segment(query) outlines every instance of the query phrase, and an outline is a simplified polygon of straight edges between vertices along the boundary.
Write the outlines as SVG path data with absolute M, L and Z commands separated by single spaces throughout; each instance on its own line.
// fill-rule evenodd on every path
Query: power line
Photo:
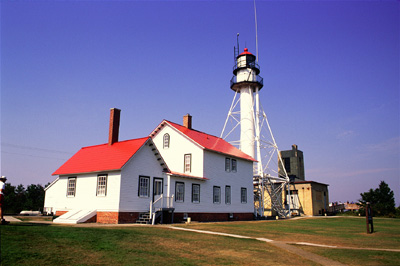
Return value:
M 4 151 L 1 151 L 1 153 L 11 154 L 18 155 L 33 157 L 40 158 L 50 159 L 61 160 L 65 161 L 67 159 L 65 158 L 59 158 L 51 157 L 41 156 L 28 154 L 16 153 Z
M 47 149 L 35 147 L 20 145 L 9 143 L 1 142 L 1 145 L 5 147 L 12 147 L 14 148 L 25 149 L 37 151 L 48 152 L 57 153 L 66 154 L 70 155 L 74 153 L 70 152 L 69 152 L 57 150 Z

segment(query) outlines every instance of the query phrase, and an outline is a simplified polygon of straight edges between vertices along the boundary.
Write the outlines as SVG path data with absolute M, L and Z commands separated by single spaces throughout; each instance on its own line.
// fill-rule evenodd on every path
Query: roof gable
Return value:
M 52 174 L 54 175 L 66 175 L 84 173 L 107 171 L 120 170 L 137 151 L 141 149 L 150 138 L 143 138 L 117 142 L 112 145 L 104 144 L 93 146 L 83 147 L 65 163 Z
M 211 135 L 205 133 L 200 131 L 194 130 L 172 122 L 165 120 L 149 135 L 152 136 L 156 135 L 160 127 L 162 127 L 165 123 L 169 125 L 187 137 L 192 141 L 203 148 L 203 149 L 212 151 L 243 159 L 245 160 L 256 161 L 256 160 L 235 147 L 226 141 L 221 138 Z

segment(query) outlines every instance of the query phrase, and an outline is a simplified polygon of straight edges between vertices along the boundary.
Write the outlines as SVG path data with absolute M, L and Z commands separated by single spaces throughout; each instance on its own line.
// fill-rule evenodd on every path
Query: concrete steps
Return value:
M 135 223 L 142 224 L 151 224 L 152 221 L 151 220 L 150 213 L 148 212 L 146 213 L 142 213 L 139 215 L 139 219 L 135 221 L 137 222 Z

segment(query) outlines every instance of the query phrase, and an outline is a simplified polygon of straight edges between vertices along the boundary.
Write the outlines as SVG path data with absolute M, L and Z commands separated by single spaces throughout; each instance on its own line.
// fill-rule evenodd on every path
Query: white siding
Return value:
M 119 209 L 123 212 L 142 212 L 149 211 L 150 201 L 153 201 L 153 184 L 154 178 L 163 178 L 164 194 L 166 195 L 167 178 L 163 172 L 163 168 L 151 149 L 148 145 L 152 142 L 149 142 L 138 151 L 122 169 L 121 190 L 120 205 Z M 138 192 L 139 176 L 145 176 L 150 177 L 150 193 L 149 197 L 139 197 Z
M 46 188 L 45 191 L 44 209 L 49 208 L 53 210 L 50 210 L 54 213 L 55 213 L 54 208 L 57 206 L 59 206 L 58 202 L 61 194 L 61 182 L 60 183 L 58 177 L 56 180 L 52 182 L 51 186 Z
M 186 174 L 202 177 L 203 175 L 203 150 L 197 145 L 176 130 L 177 129 L 171 128 L 167 123 L 157 134 L 153 139 L 160 153 L 171 171 L 175 171 L 180 173 L 184 173 L 184 154 L 191 154 L 191 172 Z M 170 144 L 169 148 L 163 149 L 163 137 L 167 132 L 170 136 Z
M 237 159 L 237 172 L 225 172 L 225 155 L 207 151 L 204 151 L 204 167 L 205 175 L 209 180 L 205 181 L 185 178 L 172 177 L 171 182 L 171 193 L 175 195 L 175 186 L 176 182 L 184 182 L 185 188 L 184 202 L 174 202 L 175 212 L 200 213 L 252 213 L 254 210 L 253 185 L 252 173 L 253 163 L 248 161 Z M 200 184 L 200 203 L 192 203 L 191 199 L 192 195 L 192 184 Z M 221 200 L 219 204 L 213 203 L 213 186 L 219 186 L 221 191 Z M 225 186 L 231 186 L 231 204 L 225 204 Z M 247 203 L 241 203 L 241 188 L 244 187 L 247 189 Z
M 208 181 L 197 180 L 185 178 L 171 177 L 171 195 L 174 195 L 174 204 L 175 212 L 181 213 L 182 212 L 213 212 L 211 207 L 209 203 L 203 196 L 205 192 L 205 185 Z M 180 182 L 184 183 L 184 202 L 176 202 L 176 194 L 175 190 L 176 186 L 176 182 Z M 192 184 L 200 184 L 200 203 L 192 203 Z
M 212 205 L 213 212 L 225 212 L 248 213 L 254 211 L 253 182 L 253 163 L 250 161 L 243 160 L 208 151 L 205 151 L 204 162 L 205 176 L 209 179 L 205 185 L 201 196 Z M 225 159 L 226 157 L 237 160 L 237 172 L 225 172 Z M 219 186 L 221 189 L 221 204 L 213 204 L 213 186 Z M 225 204 L 225 186 L 231 186 L 231 204 Z M 243 187 L 247 188 L 247 203 L 241 203 L 241 188 Z
M 171 127 L 166 124 L 156 135 L 153 140 L 166 163 L 171 171 L 184 173 L 184 154 L 192 154 L 192 171 L 190 175 L 209 178 L 205 181 L 186 178 L 176 177 L 171 177 L 171 195 L 175 195 L 175 188 L 176 182 L 183 182 L 185 186 L 184 202 L 178 202 L 174 201 L 175 212 L 200 213 L 253 213 L 254 209 L 253 186 L 253 162 L 235 158 L 237 161 L 237 172 L 225 172 L 225 158 L 230 156 L 204 150 Z M 200 184 L 200 203 L 192 203 L 191 199 L 192 195 L 192 184 Z M 213 203 L 213 186 L 219 186 L 221 190 L 221 202 L 218 204 Z M 225 204 L 225 186 L 231 186 L 231 204 Z M 241 203 L 241 187 L 247 188 L 247 203 Z M 164 134 L 170 134 L 170 144 L 169 148 L 163 149 Z
M 60 211 L 66 211 L 76 209 L 96 209 L 99 211 L 116 211 L 118 210 L 120 187 L 120 172 L 106 172 L 64 176 L 60 176 L 58 181 L 53 184 L 50 188 L 46 190 L 45 207 L 49 207 L 53 208 L 53 212 Z M 96 196 L 97 182 L 97 178 L 98 174 L 107 174 L 107 192 L 106 196 Z M 76 177 L 76 189 L 74 197 L 67 196 L 67 186 L 69 177 Z

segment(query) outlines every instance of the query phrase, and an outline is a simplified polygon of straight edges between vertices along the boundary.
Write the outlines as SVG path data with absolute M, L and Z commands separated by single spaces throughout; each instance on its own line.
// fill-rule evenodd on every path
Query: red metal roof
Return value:
M 244 48 L 244 52 L 243 52 L 239 55 L 246 55 L 247 54 L 248 55 L 252 55 L 252 53 L 248 52 L 248 48 Z
M 243 159 L 252 161 L 256 161 L 255 159 L 241 151 L 221 138 L 201 132 L 196 130 L 190 129 L 178 124 L 165 120 L 160 124 L 166 123 L 173 127 L 182 133 L 205 149 L 216 152 Z M 155 134 L 154 130 L 152 134 Z M 159 125 L 156 130 L 160 127 Z
M 128 161 L 150 138 L 147 137 L 143 138 L 117 142 L 112 145 L 104 144 L 94 146 L 84 147 L 82 148 L 58 169 L 52 175 L 67 175 L 83 173 L 98 172 L 105 171 L 120 170 Z

